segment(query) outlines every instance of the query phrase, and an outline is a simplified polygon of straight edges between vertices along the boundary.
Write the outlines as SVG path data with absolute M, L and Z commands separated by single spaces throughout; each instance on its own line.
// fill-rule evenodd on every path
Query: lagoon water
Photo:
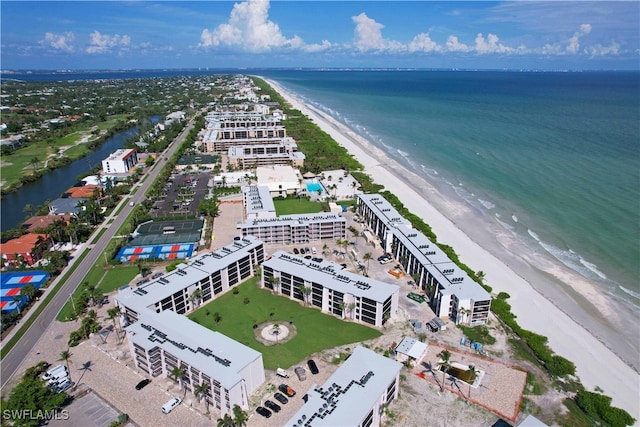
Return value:
M 261 71 L 262 75 L 275 80 L 313 105 L 330 113 L 449 196 L 461 200 L 476 210 L 487 226 L 496 224 L 528 246 L 533 254 L 542 251 L 596 284 L 605 292 L 638 306 L 640 302 L 640 77 L 637 72 L 599 72 L 563 73 L 415 71 Z

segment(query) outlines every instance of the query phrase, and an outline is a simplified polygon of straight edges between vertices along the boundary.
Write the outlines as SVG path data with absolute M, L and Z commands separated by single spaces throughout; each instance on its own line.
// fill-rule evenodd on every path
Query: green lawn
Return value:
M 230 292 L 210 302 L 187 317 L 212 330 L 217 331 L 262 353 L 265 368 L 272 369 L 279 367 L 288 368 L 316 352 L 342 345 L 369 340 L 382 335 L 378 330 L 354 323 L 342 321 L 338 318 L 322 313 L 316 308 L 310 308 L 284 297 L 273 295 L 270 291 L 256 287 L 257 278 L 253 278 L 236 287 L 240 292 L 236 295 Z M 273 346 L 266 346 L 255 340 L 253 325 L 274 319 L 285 326 L 292 322 L 297 329 L 297 335 L 286 343 Z M 214 321 L 215 313 L 220 313 L 221 321 L 216 325 Z M 245 298 L 249 298 L 249 304 L 244 303 Z M 274 312 L 273 319 L 269 314 Z M 210 314 L 206 315 L 207 310 Z
M 289 198 L 285 199 L 275 199 L 274 202 L 277 216 L 283 215 L 322 212 L 325 205 L 325 203 L 311 201 L 305 198 Z
M 106 294 L 111 292 L 129 283 L 138 273 L 138 268 L 135 266 L 116 266 L 109 269 L 105 270 L 103 266 L 103 261 L 101 257 L 91 268 L 83 281 L 92 284 L 99 284 L 99 289 Z M 74 315 L 73 305 L 68 300 L 56 317 L 58 321 L 65 321 Z M 74 298 L 82 292 L 82 284 L 74 293 Z

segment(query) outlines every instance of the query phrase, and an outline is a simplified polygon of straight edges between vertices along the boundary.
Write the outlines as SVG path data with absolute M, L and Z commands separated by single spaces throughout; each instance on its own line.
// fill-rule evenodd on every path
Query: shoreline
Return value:
M 545 268 L 544 260 L 520 259 L 517 265 L 508 264 L 494 255 L 490 249 L 499 251 L 521 243 L 514 241 L 497 241 L 489 242 L 480 234 L 466 234 L 458 223 L 471 223 L 474 213 L 469 208 L 444 199 L 442 194 L 422 178 L 405 168 L 387 154 L 331 116 L 305 103 L 273 80 L 262 78 L 269 84 L 294 107 L 306 115 L 363 164 L 365 173 L 369 174 L 375 182 L 396 195 L 411 212 L 417 213 L 435 231 L 439 241 L 452 246 L 463 262 L 473 269 L 485 271 L 487 284 L 493 287 L 495 292 L 504 291 L 511 295 L 509 301 L 521 327 L 548 337 L 552 351 L 576 363 L 576 372 L 586 389 L 592 390 L 597 386 L 613 399 L 612 404 L 624 409 L 638 419 L 639 407 L 637 400 L 639 393 L 638 372 L 606 345 L 602 339 L 572 318 L 558 301 L 573 301 L 574 308 L 583 310 L 582 323 L 596 322 L 588 316 L 606 316 L 601 328 L 604 332 L 615 329 L 624 316 L 618 316 L 609 302 L 590 284 L 584 281 L 571 285 L 563 283 L 565 289 L 548 289 L 553 295 L 553 300 L 534 287 L 526 277 L 547 276 L 549 282 L 561 282 L 568 278 L 565 272 L 555 271 L 551 268 Z M 454 220 L 447 218 L 438 208 L 454 213 Z M 430 195 L 439 202 L 437 209 L 432 201 L 425 200 Z M 582 304 L 575 297 L 583 298 Z M 612 322 L 607 316 L 616 317 Z M 561 330 L 557 325 L 565 325 Z

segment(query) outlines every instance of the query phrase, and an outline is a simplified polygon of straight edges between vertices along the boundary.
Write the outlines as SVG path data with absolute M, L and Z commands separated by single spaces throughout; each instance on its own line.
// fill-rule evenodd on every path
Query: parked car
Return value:
M 152 381 L 149 379 L 143 379 L 143 380 L 136 384 L 135 388 L 136 390 L 140 390 L 142 389 L 150 383 Z
M 276 373 L 277 375 L 281 377 L 287 378 L 291 375 L 287 371 L 281 368 L 277 368 Z
M 76 384 L 72 381 L 68 380 L 67 381 L 61 384 L 54 388 L 54 391 L 58 392 L 56 393 L 61 393 L 69 389 L 75 385 Z
M 162 407 L 162 411 L 164 414 L 168 414 L 176 407 L 180 404 L 182 400 L 181 399 L 177 397 L 173 397 L 173 398 L 166 402 Z
M 256 412 L 266 418 L 267 418 L 271 417 L 272 413 L 267 409 L 261 406 L 260 406 L 256 408 Z
M 265 402 L 265 406 L 275 413 L 279 412 L 281 409 L 281 407 L 277 404 L 274 402 L 270 400 L 266 400 Z
M 307 364 L 312 374 L 314 374 L 314 375 L 319 373 L 319 371 L 316 364 L 314 360 L 310 359 L 311 360 L 308 360 Z
M 282 394 L 278 392 L 276 392 L 273 397 L 281 403 L 284 404 L 288 403 L 288 399 Z
M 295 396 L 296 392 L 290 387 L 286 384 L 281 384 L 278 386 L 278 390 L 285 394 L 289 397 L 291 397 Z
M 304 368 L 300 367 L 296 367 L 294 370 L 295 373 L 300 381 L 302 381 L 306 380 L 306 372 Z
M 299 254 L 299 250 L 297 248 L 293 248 L 293 250 L 294 254 L 298 255 Z

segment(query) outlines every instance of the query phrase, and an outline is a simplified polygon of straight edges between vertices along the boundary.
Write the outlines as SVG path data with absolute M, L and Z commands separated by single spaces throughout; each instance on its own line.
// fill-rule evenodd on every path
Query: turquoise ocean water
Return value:
M 604 291 L 640 307 L 640 74 L 636 72 L 531 73 L 516 72 L 388 71 L 271 71 L 261 73 L 315 106 L 328 112 L 384 150 L 407 168 L 419 174 L 446 194 L 464 201 L 487 219 L 498 223 L 534 251 L 544 251 L 561 263 L 596 283 Z

